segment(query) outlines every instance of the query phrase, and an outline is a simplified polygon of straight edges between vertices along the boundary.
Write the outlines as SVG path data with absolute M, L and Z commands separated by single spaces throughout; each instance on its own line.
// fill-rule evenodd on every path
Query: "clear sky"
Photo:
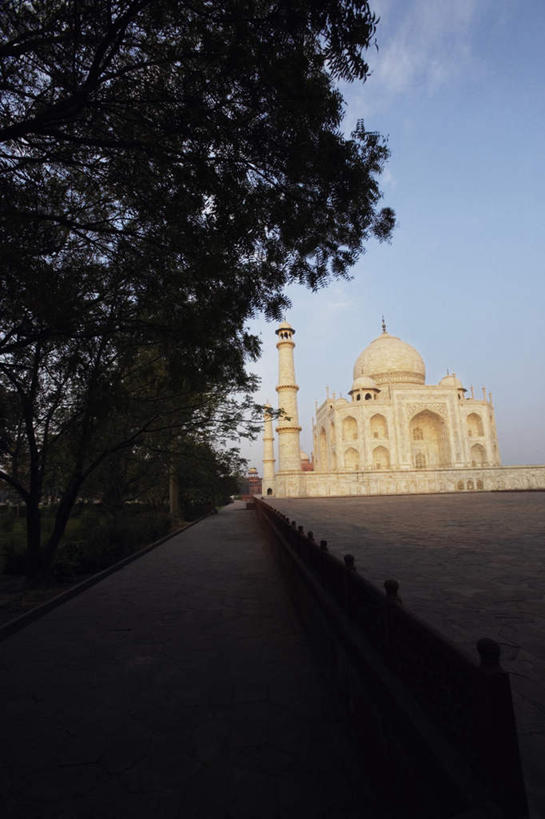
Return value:
M 351 386 L 353 365 L 360 352 L 380 333 L 381 314 L 385 315 L 388 331 L 415 346 L 426 362 L 427 383 L 436 383 L 449 370 L 454 370 L 468 389 L 472 383 L 480 396 L 483 384 L 493 393 L 501 456 L 504 464 L 545 463 L 545 1 L 537 0 L 377 0 L 372 6 L 381 17 L 377 37 L 379 49 L 367 52 L 373 74 L 364 85 L 342 87 L 347 104 L 346 131 L 362 116 L 368 128 L 387 135 L 392 156 L 382 177 L 384 203 L 396 210 L 397 224 L 391 244 L 372 243 L 353 270 L 353 281 L 336 283 L 314 295 L 298 286 L 287 291 L 293 304 L 286 317 L 296 330 L 295 366 L 298 383 L 302 449 L 310 453 L 314 400 L 323 401 L 326 386 L 345 397 Z M 263 357 L 250 368 L 260 376 L 263 384 L 256 398 L 276 404 L 277 373 L 275 325 L 258 319 L 251 326 L 262 338 Z M 262 473 L 262 445 L 243 443 L 240 452 Z

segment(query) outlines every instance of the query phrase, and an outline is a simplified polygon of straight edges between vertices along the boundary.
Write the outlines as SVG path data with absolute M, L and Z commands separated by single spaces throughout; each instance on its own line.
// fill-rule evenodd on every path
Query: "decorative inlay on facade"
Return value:
M 406 383 L 415 384 L 424 384 L 424 377 L 416 375 L 414 373 L 407 371 L 388 374 L 389 373 L 380 373 L 373 376 L 377 384 L 386 384 L 398 383 L 408 384 Z

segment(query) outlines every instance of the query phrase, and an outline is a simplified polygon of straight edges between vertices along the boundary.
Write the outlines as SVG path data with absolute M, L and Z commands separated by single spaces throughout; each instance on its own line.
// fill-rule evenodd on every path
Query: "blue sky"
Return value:
M 545 463 L 545 229 L 545 4 L 540 0 L 381 0 L 372 6 L 381 17 L 377 37 L 379 49 L 367 52 L 373 74 L 364 85 L 342 87 L 347 105 L 345 123 L 347 132 L 361 116 L 369 128 L 387 135 L 392 156 L 382 177 L 384 203 L 395 209 L 398 222 L 391 244 L 371 243 L 353 270 L 353 280 L 335 283 L 315 295 L 297 286 L 287 291 L 293 304 L 286 317 L 296 329 L 295 365 L 298 383 L 302 449 L 310 453 L 314 401 L 322 401 L 327 387 L 345 396 L 351 386 L 353 364 L 363 348 L 380 333 L 381 313 L 385 315 L 389 332 L 414 345 L 425 359 L 428 383 L 435 383 L 451 368 L 469 389 L 472 383 L 480 395 L 482 385 L 493 393 L 501 456 L 504 464 Z M 262 378 L 258 400 L 276 402 L 275 386 L 277 377 L 275 325 L 256 318 L 250 327 L 262 337 L 263 357 L 250 368 Z M 241 453 L 261 471 L 261 442 L 241 444 Z

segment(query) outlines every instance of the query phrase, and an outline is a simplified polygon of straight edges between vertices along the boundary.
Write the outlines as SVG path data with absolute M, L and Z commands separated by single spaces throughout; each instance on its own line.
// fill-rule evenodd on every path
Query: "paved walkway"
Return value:
M 545 818 L 545 492 L 523 493 L 500 492 L 447 495 L 296 499 L 268 499 L 271 504 L 314 533 L 316 539 L 326 539 L 333 554 L 353 553 L 359 572 L 381 588 L 385 579 L 393 577 L 400 582 L 400 594 L 406 606 L 476 659 L 475 643 L 482 636 L 492 637 L 502 644 L 503 667 L 510 672 L 524 769 L 534 818 Z
M 265 552 L 255 516 L 237 504 L 187 530 L 30 625 L 0 644 L 0 699 L 4 712 L 0 718 L 0 791 L 5 801 L 1 816 L 22 819 L 104 819 L 126 817 L 205 819 L 383 817 L 367 788 L 352 745 L 286 597 L 282 580 Z

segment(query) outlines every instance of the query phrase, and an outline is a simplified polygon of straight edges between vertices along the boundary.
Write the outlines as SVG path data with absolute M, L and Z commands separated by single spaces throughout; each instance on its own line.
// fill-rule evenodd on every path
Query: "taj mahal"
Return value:
M 545 488 L 545 466 L 501 466 L 492 395 L 483 388 L 481 397 L 468 392 L 454 373 L 448 373 L 436 385 L 426 384 L 425 364 L 419 352 L 409 344 L 388 332 L 383 319 L 382 333 L 365 348 L 355 362 L 349 398 L 329 396 L 317 407 L 313 427 L 313 456 L 309 457 L 301 451 L 294 355 L 294 328 L 284 320 L 276 330 L 278 355 L 278 380 L 277 461 L 275 454 L 272 409 L 266 408 L 264 425 L 263 494 L 281 497 L 306 497 L 505 490 Z

